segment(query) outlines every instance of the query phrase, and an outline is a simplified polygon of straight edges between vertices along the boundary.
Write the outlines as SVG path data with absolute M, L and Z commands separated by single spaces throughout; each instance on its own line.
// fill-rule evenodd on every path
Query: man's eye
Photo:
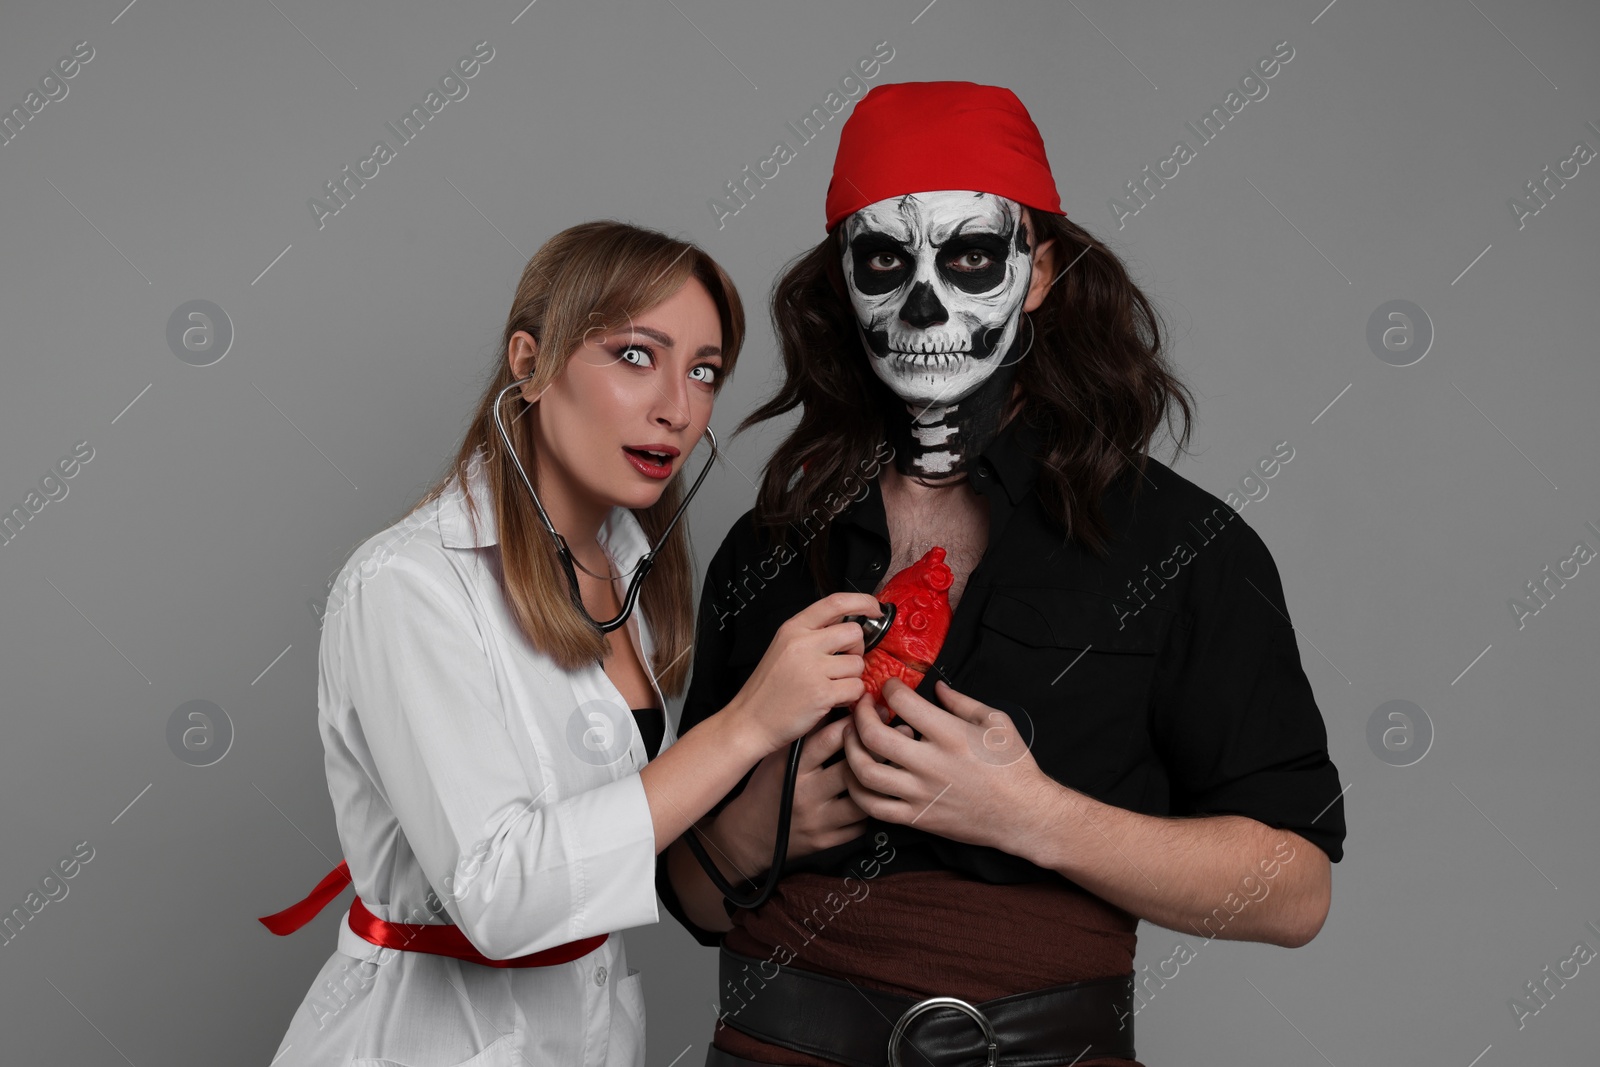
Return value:
M 618 350 L 618 357 L 629 363 L 640 366 L 650 365 L 653 361 L 653 355 L 648 347 L 644 345 L 633 344 L 625 346 Z M 641 354 L 644 359 L 630 358 L 630 353 Z
M 975 272 L 985 270 L 994 262 L 992 257 L 986 252 L 976 249 L 972 249 L 963 253 L 951 261 L 951 266 L 959 270 Z
M 708 376 L 698 379 L 709 384 L 715 384 L 718 368 L 708 364 L 702 364 L 691 369 L 691 375 L 697 372 L 703 371 L 708 373 Z
M 878 253 L 869 257 L 867 261 L 869 268 L 875 271 L 890 271 L 898 268 L 901 262 L 899 257 L 890 253 Z

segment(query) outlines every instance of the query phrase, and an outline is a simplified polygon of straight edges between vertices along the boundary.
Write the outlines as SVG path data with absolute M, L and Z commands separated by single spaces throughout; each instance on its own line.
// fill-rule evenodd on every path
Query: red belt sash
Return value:
M 601 934 L 560 945 L 534 953 L 503 960 L 492 959 L 480 953 L 458 927 L 451 924 L 411 924 L 385 921 L 372 914 L 357 895 L 350 910 L 348 924 L 354 932 L 370 943 L 384 947 L 446 956 L 491 967 L 538 967 L 566 963 L 588 954 L 607 940 L 608 934 Z M 346 861 L 341 861 L 304 899 L 277 913 L 257 919 L 273 933 L 282 936 L 296 931 L 322 911 L 352 880 Z

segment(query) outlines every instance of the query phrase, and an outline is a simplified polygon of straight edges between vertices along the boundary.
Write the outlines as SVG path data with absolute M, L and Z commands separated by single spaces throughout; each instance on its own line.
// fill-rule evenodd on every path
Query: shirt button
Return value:
M 874 562 L 868 566 L 868 571 L 875 573 L 882 570 L 883 564 L 880 562 Z
M 976 477 L 981 478 L 987 478 L 988 474 L 986 469 L 980 466 L 976 471 Z
M 594 973 L 595 984 L 598 986 L 605 986 L 608 974 L 606 967 L 600 965 Z

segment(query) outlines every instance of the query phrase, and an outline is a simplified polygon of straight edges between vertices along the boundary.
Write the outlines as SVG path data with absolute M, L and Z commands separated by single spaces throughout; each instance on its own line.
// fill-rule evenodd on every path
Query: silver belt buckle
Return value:
M 895 1023 L 888 1044 L 888 1067 L 902 1067 L 899 1048 L 906 1030 L 913 1019 L 924 1012 L 941 1007 L 950 1007 L 960 1010 L 978 1023 L 982 1030 L 987 1046 L 986 1067 L 996 1067 L 998 1054 L 997 1039 L 991 1023 L 985 1014 L 972 1004 L 960 998 L 945 996 L 932 996 L 924 999 L 910 1006 Z

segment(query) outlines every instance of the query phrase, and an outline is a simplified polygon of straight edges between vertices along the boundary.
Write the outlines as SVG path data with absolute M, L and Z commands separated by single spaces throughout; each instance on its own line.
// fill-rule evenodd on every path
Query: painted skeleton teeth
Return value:
M 969 355 L 966 351 L 960 351 L 929 353 L 891 350 L 890 355 L 896 363 L 902 366 L 921 367 L 935 367 L 946 369 L 957 366 Z

